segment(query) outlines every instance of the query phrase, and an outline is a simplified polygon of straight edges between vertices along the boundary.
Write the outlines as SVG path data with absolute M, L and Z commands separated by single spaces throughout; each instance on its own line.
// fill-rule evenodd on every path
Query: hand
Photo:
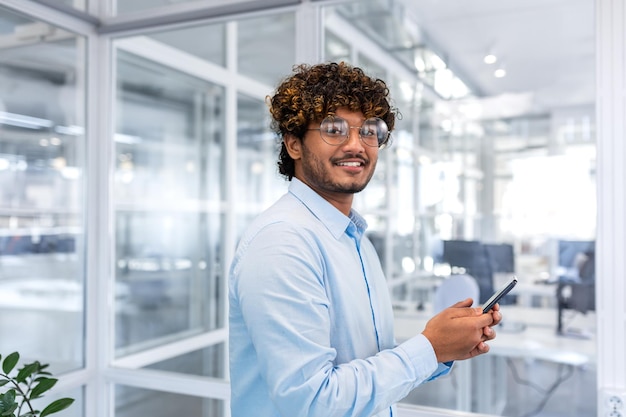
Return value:
M 495 338 L 495 331 L 491 328 L 502 320 L 498 304 L 490 312 L 483 314 L 481 307 L 471 308 L 472 299 L 466 299 L 442 311 L 428 321 L 422 334 L 429 340 L 435 352 L 438 362 L 444 362 L 467 359 L 489 351 L 489 347 L 485 342 Z
M 497 303 L 485 314 L 491 314 L 493 318 L 493 323 L 488 327 L 494 327 L 500 323 L 502 319 L 502 316 L 500 312 L 500 307 L 498 303 Z

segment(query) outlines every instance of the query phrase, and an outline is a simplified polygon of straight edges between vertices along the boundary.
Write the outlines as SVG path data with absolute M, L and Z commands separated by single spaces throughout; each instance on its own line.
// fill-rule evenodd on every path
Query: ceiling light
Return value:
M 484 56 L 483 61 L 487 64 L 492 64 L 496 63 L 498 59 L 497 56 L 492 53 L 488 53 L 488 54 Z
M 0 111 L 0 124 L 2 124 L 33 129 L 49 128 L 53 126 L 53 122 L 49 120 L 18 114 Z
M 417 70 L 417 71 L 421 73 L 426 71 L 426 64 L 423 57 L 422 57 L 420 53 L 419 55 L 416 54 L 414 58 L 414 65 Z
M 494 76 L 497 78 L 502 78 L 506 76 L 506 70 L 503 68 L 499 68 L 494 71 Z
M 56 125 L 54 129 L 57 133 L 65 135 L 71 135 L 76 136 L 84 134 L 84 128 L 79 126 L 72 125 L 68 126 L 66 126 Z
M 430 62 L 432 66 L 435 70 L 442 70 L 447 69 L 447 66 L 444 60 L 436 54 L 434 53 L 433 52 L 430 58 Z

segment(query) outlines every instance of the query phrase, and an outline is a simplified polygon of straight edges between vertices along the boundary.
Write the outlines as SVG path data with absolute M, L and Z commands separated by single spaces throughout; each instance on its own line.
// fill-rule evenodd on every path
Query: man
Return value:
M 231 407 L 232 417 L 275 417 L 394 416 L 394 405 L 418 385 L 448 372 L 452 361 L 469 358 L 489 351 L 485 341 L 495 338 L 492 327 L 501 320 L 497 305 L 489 314 L 472 307 L 472 299 L 460 302 L 433 317 L 422 332 L 400 345 L 395 345 L 391 303 L 381 265 L 373 246 L 365 235 L 366 222 L 352 207 L 354 194 L 364 189 L 374 173 L 379 151 L 389 143 L 389 133 L 394 127 L 395 111 L 389 104 L 387 86 L 383 81 L 369 77 L 361 70 L 340 62 L 312 66 L 300 65 L 279 87 L 269 102 L 273 127 L 282 139 L 278 165 L 280 173 L 291 181 L 288 192 L 251 224 L 241 239 L 231 267 L 229 289 Z

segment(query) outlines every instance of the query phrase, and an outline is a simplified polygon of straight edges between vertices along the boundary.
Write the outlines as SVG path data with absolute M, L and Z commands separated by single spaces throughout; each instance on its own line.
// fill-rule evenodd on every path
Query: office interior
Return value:
M 626 8 L 615 0 L 524 1 L 402 0 L 195 0 L 0 0 L 0 355 L 18 351 L 24 358 L 48 363 L 60 382 L 46 399 L 71 395 L 77 401 L 59 417 L 188 416 L 229 417 L 227 271 L 237 240 L 248 221 L 285 192 L 287 185 L 276 170 L 277 141 L 270 129 L 265 98 L 296 63 L 345 60 L 386 81 L 401 116 L 392 135 L 393 145 L 381 152 L 376 174 L 367 189 L 355 197 L 355 208 L 369 221 L 368 235 L 380 255 L 394 303 L 398 341 L 417 333 L 437 308 L 436 299 L 452 280 L 470 276 L 481 302 L 515 274 L 520 282 L 502 302 L 504 320 L 487 356 L 457 363 L 450 375 L 416 389 L 400 403 L 399 416 L 605 416 L 614 411 L 610 396 L 626 400 L 625 315 L 625 174 Z

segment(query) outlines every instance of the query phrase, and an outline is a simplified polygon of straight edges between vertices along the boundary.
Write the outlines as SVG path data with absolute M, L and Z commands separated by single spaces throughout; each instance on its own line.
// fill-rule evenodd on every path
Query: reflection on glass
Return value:
M 357 57 L 357 66 L 361 67 L 367 74 L 373 77 L 378 78 L 385 80 L 387 75 L 384 66 L 380 63 L 373 60 L 367 57 L 366 55 L 359 53 Z
M 201 350 L 196 351 L 174 358 L 150 365 L 147 368 L 179 373 L 217 378 L 225 378 L 226 374 L 226 363 L 225 359 L 226 353 L 224 342 Z
M 349 44 L 345 42 L 337 36 L 333 34 L 333 32 L 327 29 L 325 33 L 324 44 L 324 51 L 325 61 L 332 62 L 350 62 L 351 49 Z
M 285 191 L 288 184 L 278 173 L 277 165 L 279 144 L 275 133 L 270 130 L 269 110 L 263 101 L 240 94 L 238 98 L 237 162 L 238 173 L 237 178 L 237 192 L 235 193 L 239 206 L 246 209 L 251 214 L 256 214 L 271 204 Z
M 113 0 L 115 7 L 115 14 L 119 15 L 133 12 L 144 11 L 149 11 L 161 7 L 181 4 L 186 3 L 196 2 L 199 0 Z M 221 4 L 228 4 L 234 2 L 231 0 L 217 0 L 211 2 L 213 6 L 218 6 Z M 248 0 L 248 2 L 253 1 L 260 2 L 264 0 Z M 78 2 L 82 0 L 74 0 Z M 71 0 L 64 0 L 69 1 Z
M 116 141 L 115 199 L 116 215 L 116 344 L 118 356 L 169 342 L 224 326 L 223 308 L 224 296 L 220 291 L 222 254 L 222 190 L 224 121 L 221 108 L 224 98 L 223 88 L 120 50 L 117 63 L 118 75 Z
M 164 32 L 160 32 L 148 35 L 149 38 L 180 51 L 188 53 L 205 61 L 213 63 L 220 66 L 225 66 L 225 24 L 212 24 Z
M 119 385 L 115 387 L 115 417 L 130 417 L 143 416 L 160 417 L 183 416 L 195 416 L 222 417 L 226 415 L 226 408 L 223 401 L 215 399 L 209 399 L 190 396 L 136 388 Z
M 81 11 L 86 11 L 89 5 L 89 1 L 87 0 L 47 0 L 51 3 L 58 3 L 58 4 L 71 7 Z
M 295 60 L 295 17 L 293 13 L 282 14 L 265 16 L 238 21 L 238 37 L 237 41 L 238 61 L 238 69 L 240 73 L 261 82 L 274 86 L 281 78 L 290 73 Z
M 57 413 L 54 413 L 55 417 L 85 417 L 85 398 L 84 387 L 77 388 L 67 391 L 60 391 L 55 387 L 39 399 L 37 399 L 32 402 L 34 408 L 40 410 L 54 401 L 63 398 L 71 398 L 75 401 L 67 408 Z
M 542 317 L 540 326 L 527 321 L 529 333 L 517 332 L 513 339 L 549 344 L 559 343 L 559 355 L 580 354 L 593 362 L 594 352 L 566 340 L 554 341 L 557 325 L 557 302 L 563 313 L 563 334 L 573 334 L 568 329 L 584 329 L 577 335 L 594 338 L 595 320 L 591 306 L 593 282 L 567 284 L 570 294 L 560 293 L 558 301 L 555 279 L 559 279 L 559 246 L 564 241 L 595 241 L 596 201 L 594 103 L 585 97 L 577 106 L 547 108 L 538 105 L 540 91 L 523 92 L 536 98 L 530 104 L 521 96 L 511 103 L 499 95 L 476 98 L 468 86 L 476 87 L 477 73 L 456 73 L 448 64 L 457 58 L 443 51 L 429 14 L 463 19 L 464 24 L 478 24 L 445 2 L 419 16 L 423 25 L 410 24 L 409 2 L 395 2 L 386 11 L 386 0 L 351 1 L 325 7 L 325 61 L 356 55 L 357 64 L 387 82 L 393 102 L 401 115 L 392 134 L 393 145 L 381 152 L 375 175 L 365 191 L 356 196 L 354 206 L 369 222 L 368 234 L 379 254 L 387 275 L 397 314 L 425 320 L 432 314 L 433 289 L 452 273 L 471 273 L 483 283 L 498 288 L 513 272 L 523 279 L 525 294 L 504 300 L 502 305 Z M 567 366 L 551 361 L 533 361 L 523 355 L 499 355 L 486 356 L 484 364 L 496 370 L 492 361 L 506 363 L 499 379 L 509 384 L 509 397 L 524 397 L 527 386 L 563 379 L 557 391 L 541 405 L 547 414 L 581 416 L 595 413 L 595 393 L 581 392 L 580 386 L 594 386 L 596 378 L 593 366 L 578 368 L 571 378 Z M 478 358 L 467 380 L 455 373 L 414 390 L 404 401 L 408 403 L 501 415 L 545 414 L 534 403 L 507 400 L 499 410 L 493 401 L 474 401 L 482 397 L 475 374 L 484 358 Z M 475 242 L 480 254 L 466 257 L 482 267 L 451 260 L 444 241 Z M 514 260 L 514 267 L 502 268 L 492 247 L 505 247 Z M 582 281 L 582 268 L 591 269 L 594 253 L 577 253 L 575 265 Z M 387 52 L 381 59 L 358 50 L 372 41 Z M 590 407 L 572 406 L 564 392 L 576 392 Z M 392 56 L 411 74 L 383 74 L 396 70 L 387 63 Z M 358 29 L 346 37 L 340 29 L 350 25 Z M 577 92 L 581 94 L 593 85 L 592 76 Z M 571 23 L 578 27 L 592 25 L 593 19 Z M 511 321 L 528 319 L 526 314 L 516 314 Z M 549 330 L 538 338 L 532 335 L 543 328 Z M 520 371 L 515 378 L 508 370 Z M 464 39 L 469 45 L 477 40 Z
M 144 11 L 164 6 L 171 5 L 173 2 L 170 0 L 113 0 L 115 7 L 115 11 L 117 15 L 119 15 L 131 12 Z M 196 0 L 180 0 L 175 3 L 181 3 L 190 2 Z
M 22 357 L 50 364 L 54 372 L 73 370 L 81 367 L 84 360 L 83 346 L 84 262 L 84 202 L 85 140 L 84 89 L 84 39 L 45 23 L 33 21 L 0 8 L 4 42 L 12 47 L 0 48 L 0 335 L 0 352 L 19 351 Z M 28 42 L 23 42 L 18 34 L 35 30 L 39 35 Z

